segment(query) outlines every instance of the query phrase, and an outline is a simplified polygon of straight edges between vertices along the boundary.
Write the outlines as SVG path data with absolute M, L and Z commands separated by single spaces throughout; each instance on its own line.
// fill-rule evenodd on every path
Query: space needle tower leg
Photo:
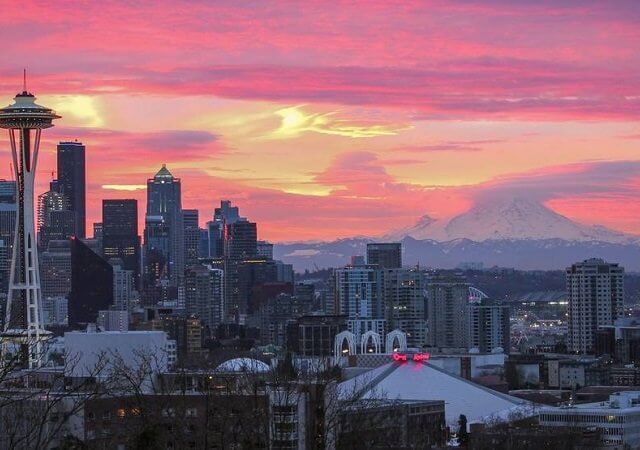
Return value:
M 34 181 L 42 129 L 52 127 L 52 120 L 59 117 L 50 109 L 35 104 L 35 98 L 25 90 L 14 98 L 15 104 L 0 110 L 0 127 L 8 130 L 12 153 L 17 199 L 16 221 L 7 300 L 3 332 L 0 337 L 2 341 L 2 357 L 6 358 L 8 346 L 20 349 L 20 361 L 30 368 L 39 367 L 42 362 L 43 340 L 48 333 L 41 325 L 41 298 L 40 279 L 34 219 Z

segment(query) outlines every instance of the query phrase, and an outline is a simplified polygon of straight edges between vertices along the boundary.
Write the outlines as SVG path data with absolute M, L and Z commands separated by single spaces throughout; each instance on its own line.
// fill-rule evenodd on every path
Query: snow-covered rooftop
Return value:
M 343 400 L 355 396 L 364 399 L 384 398 L 390 400 L 411 401 L 434 400 L 444 400 L 446 420 L 447 424 L 456 424 L 461 414 L 466 416 L 469 423 L 496 420 L 508 420 L 515 415 L 526 416 L 535 414 L 531 403 L 521 399 L 497 392 L 446 372 L 427 363 L 409 361 L 404 363 L 393 362 L 379 367 L 339 384 L 339 393 Z

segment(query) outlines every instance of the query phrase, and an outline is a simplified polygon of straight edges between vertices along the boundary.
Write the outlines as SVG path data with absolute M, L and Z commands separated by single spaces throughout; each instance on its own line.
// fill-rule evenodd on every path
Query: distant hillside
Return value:
M 459 239 L 447 242 L 439 242 L 432 240 L 418 240 L 408 237 L 401 240 L 403 247 L 403 258 L 406 265 L 417 265 L 436 268 L 455 268 L 462 263 L 471 262 L 481 262 L 486 267 L 509 267 L 526 270 L 560 270 L 574 262 L 593 257 L 599 257 L 612 262 L 618 262 L 628 271 L 640 271 L 640 246 L 634 243 L 615 243 L 599 241 L 572 241 L 561 239 L 486 240 L 481 243 L 467 239 Z M 307 243 L 275 244 L 274 249 L 274 257 L 294 265 L 295 271 L 313 270 L 317 268 L 340 267 L 348 263 L 352 255 L 366 255 L 366 244 L 373 241 L 369 239 L 355 238 L 321 243 Z

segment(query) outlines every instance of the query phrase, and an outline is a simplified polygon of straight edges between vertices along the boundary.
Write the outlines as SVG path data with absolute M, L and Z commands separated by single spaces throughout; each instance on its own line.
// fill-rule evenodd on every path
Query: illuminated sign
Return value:
M 394 352 L 393 355 L 393 359 L 396 361 L 407 361 L 407 359 L 408 359 L 406 354 L 402 354 L 397 352 Z
M 409 360 L 412 360 L 416 362 L 424 362 L 430 359 L 430 353 L 416 353 L 410 354 L 394 352 L 393 357 L 394 361 L 405 362 Z

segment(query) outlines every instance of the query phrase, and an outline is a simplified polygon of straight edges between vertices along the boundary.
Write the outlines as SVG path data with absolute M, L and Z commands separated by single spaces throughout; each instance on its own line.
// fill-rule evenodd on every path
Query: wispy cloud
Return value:
M 146 189 L 146 185 L 132 185 L 120 184 L 122 185 L 116 184 L 105 184 L 107 185 L 102 185 L 102 189 L 108 190 L 123 191 L 133 191 L 142 190 Z
M 506 142 L 503 140 L 487 139 L 485 140 L 453 141 L 446 141 L 434 144 L 418 145 L 400 147 L 396 150 L 401 151 L 414 153 L 431 152 L 474 152 L 483 150 L 488 145 Z
M 395 135 L 409 126 L 405 125 L 371 124 L 357 124 L 351 120 L 339 118 L 337 112 L 319 113 L 309 113 L 304 110 L 304 106 L 294 106 L 278 110 L 274 113 L 280 118 L 280 124 L 278 128 L 266 136 L 271 139 L 288 139 L 298 137 L 305 133 L 311 132 L 353 138 L 367 138 Z

